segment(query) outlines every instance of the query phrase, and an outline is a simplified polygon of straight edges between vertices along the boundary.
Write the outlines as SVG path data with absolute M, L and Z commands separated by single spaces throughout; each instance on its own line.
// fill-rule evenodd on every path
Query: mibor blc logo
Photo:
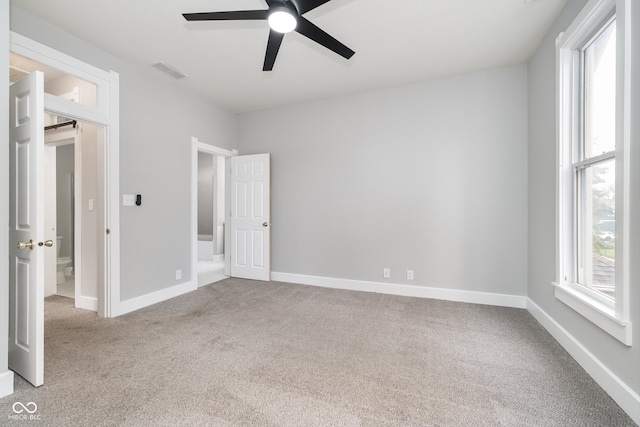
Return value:
M 37 420 L 41 420 L 41 415 L 37 414 L 36 413 L 38 409 L 36 402 L 29 402 L 25 404 L 21 402 L 15 402 L 12 407 L 14 414 L 8 416 L 10 420 L 31 420 L 35 421 Z

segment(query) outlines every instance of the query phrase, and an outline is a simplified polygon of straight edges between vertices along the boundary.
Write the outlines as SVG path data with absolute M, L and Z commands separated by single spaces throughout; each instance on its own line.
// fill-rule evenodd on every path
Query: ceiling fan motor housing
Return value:
M 267 13 L 267 17 L 270 27 L 275 31 L 282 33 L 287 33 L 292 31 L 296 28 L 298 21 L 297 17 L 299 16 L 297 11 L 294 6 L 289 3 L 281 3 L 283 4 L 270 7 Z

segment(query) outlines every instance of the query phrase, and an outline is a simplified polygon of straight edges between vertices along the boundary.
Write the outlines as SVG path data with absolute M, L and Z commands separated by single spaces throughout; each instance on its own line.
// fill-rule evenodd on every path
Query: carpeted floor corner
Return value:
M 116 319 L 98 319 L 93 313 L 73 308 L 70 298 L 48 297 L 45 310 L 45 384 L 36 390 L 18 376 L 14 395 L 0 399 L 0 425 L 24 425 L 28 421 L 9 420 L 14 402 L 37 403 L 38 424 L 50 426 L 441 426 L 631 426 L 636 425 L 525 310 L 330 289 L 282 283 L 229 279 Z

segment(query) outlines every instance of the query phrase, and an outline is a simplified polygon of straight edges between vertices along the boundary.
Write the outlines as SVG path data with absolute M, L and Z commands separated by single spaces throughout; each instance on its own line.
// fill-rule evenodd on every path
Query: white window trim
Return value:
M 557 64 L 557 189 L 556 242 L 558 248 L 555 293 L 556 298 L 626 345 L 632 346 L 632 326 L 629 320 L 629 243 L 626 232 L 629 228 L 629 150 L 631 138 L 630 133 L 630 47 L 630 14 L 626 14 L 631 0 L 591 0 L 565 32 L 560 34 L 556 40 Z M 579 98 L 579 79 L 575 78 L 579 66 L 576 49 L 582 46 L 615 12 L 617 25 L 617 111 L 623 112 L 617 116 L 616 129 L 616 280 L 615 302 L 573 282 L 573 264 L 574 256 L 572 186 L 573 178 L 572 147 L 579 130 L 579 121 L 574 116 Z

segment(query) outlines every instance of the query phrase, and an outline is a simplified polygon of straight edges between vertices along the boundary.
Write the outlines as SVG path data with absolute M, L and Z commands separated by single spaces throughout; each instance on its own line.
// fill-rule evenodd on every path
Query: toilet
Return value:
M 60 257 L 61 244 L 63 237 L 61 236 L 57 236 L 57 249 L 56 247 L 57 255 L 57 271 L 56 284 L 58 285 L 66 283 L 65 269 L 70 266 L 72 261 L 71 257 Z

